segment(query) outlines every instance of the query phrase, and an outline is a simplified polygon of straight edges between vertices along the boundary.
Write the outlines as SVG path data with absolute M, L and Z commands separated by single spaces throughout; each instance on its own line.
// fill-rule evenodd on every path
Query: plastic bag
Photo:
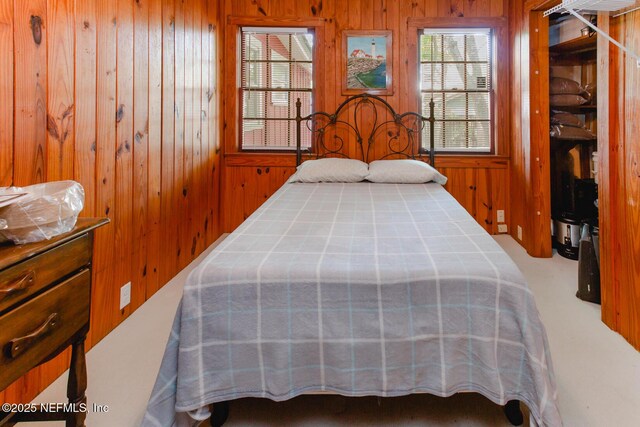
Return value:
M 597 136 L 588 130 L 583 128 L 571 126 L 557 125 L 551 125 L 550 137 L 559 139 L 579 141 L 584 140 L 593 140 L 597 138 Z
M 28 198 L 0 209 L 0 221 L 5 220 L 6 228 L 0 230 L 0 235 L 17 244 L 31 243 L 46 240 L 69 231 L 75 226 L 79 213 L 83 210 L 84 198 L 84 191 L 81 185 L 74 181 L 58 181 L 29 186 L 21 188 L 15 187 L 9 188 L 8 192 L 29 193 Z
M 566 94 L 562 95 L 550 95 L 550 105 L 553 106 L 563 107 L 578 106 L 588 103 L 587 99 L 579 95 L 573 95 Z
M 586 98 L 594 105 L 597 101 L 597 86 L 594 84 L 590 83 L 585 86 L 585 90 L 586 94 L 582 96 Z
M 7 226 L 6 221 L 0 218 L 0 231 L 5 229 Z M 5 242 L 6 240 L 2 234 L 0 232 L 0 244 Z
M 551 122 L 553 124 L 557 124 L 561 125 L 579 127 L 584 128 L 585 124 L 579 117 L 573 114 L 567 112 L 557 111 L 552 111 Z
M 585 91 L 583 87 L 577 82 L 573 80 L 565 78 L 557 77 L 553 77 L 550 81 L 550 95 L 562 95 L 566 94 L 571 95 L 583 95 Z

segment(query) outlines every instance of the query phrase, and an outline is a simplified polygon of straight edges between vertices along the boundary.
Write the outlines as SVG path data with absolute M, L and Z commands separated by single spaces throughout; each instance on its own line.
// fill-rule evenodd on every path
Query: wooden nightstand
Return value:
M 86 403 L 87 380 L 84 347 L 84 342 L 89 329 L 91 298 L 91 266 L 93 247 L 93 230 L 107 223 L 108 219 L 92 219 L 80 218 L 72 231 L 43 242 L 16 246 L 12 245 L 0 245 L 0 390 L 4 389 L 31 369 L 55 357 L 68 347 L 73 346 L 67 392 L 69 403 L 79 406 Z M 10 425 L 22 421 L 66 421 L 66 426 L 84 426 L 86 412 L 24 412 L 11 414 L 0 411 L 0 425 Z

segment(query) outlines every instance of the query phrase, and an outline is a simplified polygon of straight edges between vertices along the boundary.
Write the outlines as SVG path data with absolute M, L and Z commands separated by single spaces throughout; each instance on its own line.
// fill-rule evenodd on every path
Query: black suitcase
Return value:
M 593 237 L 591 233 L 591 228 L 589 224 L 584 223 L 582 226 L 580 242 L 579 243 L 579 253 L 578 290 L 576 296 L 583 300 L 597 304 L 601 304 L 600 277 L 599 265 Z

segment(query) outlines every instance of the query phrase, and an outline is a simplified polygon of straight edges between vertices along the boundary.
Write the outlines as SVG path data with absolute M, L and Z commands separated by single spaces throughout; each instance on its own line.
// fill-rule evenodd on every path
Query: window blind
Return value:
M 242 105 L 241 112 L 242 137 L 241 146 L 245 150 L 258 149 L 282 150 L 295 149 L 295 133 L 296 99 L 301 98 L 303 115 L 311 114 L 312 108 L 313 72 L 313 33 L 305 28 L 264 28 L 246 27 L 241 29 L 241 81 L 240 96 Z M 310 131 L 303 133 L 302 147 L 310 147 L 311 138 Z
M 422 114 L 429 117 L 429 104 L 432 98 L 435 105 L 435 123 L 434 130 L 435 148 L 439 151 L 464 152 L 490 152 L 492 148 L 492 70 L 491 29 L 427 29 L 420 36 L 420 85 Z M 428 125 L 423 132 L 423 145 L 430 140 L 430 130 Z

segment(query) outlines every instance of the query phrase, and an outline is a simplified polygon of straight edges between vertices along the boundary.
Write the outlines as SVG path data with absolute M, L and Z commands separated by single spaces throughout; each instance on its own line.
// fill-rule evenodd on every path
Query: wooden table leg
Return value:
M 86 395 L 87 381 L 86 359 L 85 358 L 84 344 L 86 335 L 72 345 L 72 351 L 67 390 L 67 395 L 69 402 L 73 404 L 78 409 L 82 403 L 86 405 L 87 401 Z M 69 412 L 66 422 L 66 427 L 85 427 L 86 412 Z

